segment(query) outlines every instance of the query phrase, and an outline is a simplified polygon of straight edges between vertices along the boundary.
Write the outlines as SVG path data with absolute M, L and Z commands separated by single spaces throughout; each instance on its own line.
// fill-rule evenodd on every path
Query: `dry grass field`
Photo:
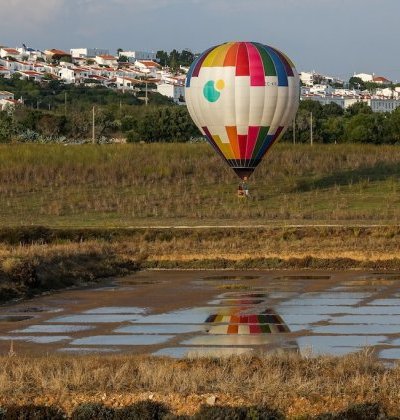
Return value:
M 0 225 L 5 226 L 38 225 L 68 227 L 113 227 L 159 225 L 240 225 L 339 223 L 400 223 L 399 174 L 400 148 L 395 146 L 351 145 L 301 145 L 279 144 L 274 147 L 250 180 L 251 200 L 238 199 L 235 194 L 238 180 L 208 145 L 204 144 L 157 144 L 107 145 L 102 146 L 24 145 L 0 145 Z
M 0 301 L 44 291 L 93 283 L 105 277 L 123 275 L 139 269 L 163 268 L 206 269 L 331 269 L 335 270 L 352 269 L 400 270 L 400 227 L 393 226 L 357 227 L 348 226 L 338 227 L 304 227 L 293 228 L 256 227 L 243 229 L 239 228 L 175 229 L 86 229 L 6 228 L 0 229 Z
M 29 359 L 17 357 L 1 357 L 0 362 L 0 407 L 30 405 L 58 407 L 70 415 L 83 404 L 91 403 L 91 411 L 97 404 L 97 409 L 104 412 L 96 418 L 124 418 L 106 416 L 106 409 L 116 411 L 145 400 L 153 406 L 153 416 L 143 414 L 143 418 L 164 418 L 160 413 L 154 414 L 161 406 L 171 419 L 177 416 L 194 416 L 202 409 L 204 414 L 194 418 L 251 418 L 260 419 L 269 418 L 382 419 L 400 415 L 399 399 L 400 395 L 400 370 L 398 366 L 388 368 L 377 361 L 367 350 L 359 354 L 339 358 L 323 357 L 307 359 L 291 354 L 215 359 L 174 360 L 141 356 L 89 356 L 73 358 L 58 356 Z M 241 410 L 237 407 L 247 407 L 247 415 L 238 416 Z M 216 405 L 206 409 L 207 402 L 214 404 L 214 396 Z

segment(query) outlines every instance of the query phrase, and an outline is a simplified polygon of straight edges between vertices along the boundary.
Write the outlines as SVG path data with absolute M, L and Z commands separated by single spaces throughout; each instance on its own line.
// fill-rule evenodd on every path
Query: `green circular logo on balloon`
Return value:
M 210 102 L 215 102 L 220 98 L 221 94 L 220 92 L 225 88 L 225 82 L 221 79 L 216 81 L 208 81 L 205 85 L 203 89 L 203 93 L 205 98 Z

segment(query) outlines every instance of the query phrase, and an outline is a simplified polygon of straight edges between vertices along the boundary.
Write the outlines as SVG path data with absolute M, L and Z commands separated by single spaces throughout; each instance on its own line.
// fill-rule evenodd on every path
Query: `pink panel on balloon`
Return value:
M 245 43 L 248 51 L 249 60 L 250 78 L 250 82 L 251 86 L 265 86 L 265 75 L 263 63 L 259 52 L 254 45 L 250 43 Z
M 245 158 L 247 159 L 251 159 L 252 157 L 253 151 L 255 147 L 258 137 L 260 129 L 260 127 L 254 126 L 249 126 L 248 131 L 248 138 L 247 142 Z

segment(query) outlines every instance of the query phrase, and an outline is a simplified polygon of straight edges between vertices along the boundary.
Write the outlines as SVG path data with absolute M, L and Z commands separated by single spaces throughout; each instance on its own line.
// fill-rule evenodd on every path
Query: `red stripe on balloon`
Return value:
M 247 51 L 248 51 L 250 76 L 250 82 L 251 86 L 265 86 L 265 75 L 263 62 L 260 54 L 258 50 L 254 45 L 250 43 L 246 43 Z
M 240 152 L 240 159 L 244 159 L 246 155 L 246 150 L 248 135 L 242 135 L 238 134 L 238 140 Z
M 260 127 L 258 126 L 249 126 L 248 131 L 248 136 L 246 150 L 245 158 L 247 159 L 251 159 L 258 137 L 260 129 Z
M 249 58 L 247 49 L 245 43 L 240 43 L 238 50 L 236 62 L 236 76 L 248 76 L 250 75 L 249 64 Z

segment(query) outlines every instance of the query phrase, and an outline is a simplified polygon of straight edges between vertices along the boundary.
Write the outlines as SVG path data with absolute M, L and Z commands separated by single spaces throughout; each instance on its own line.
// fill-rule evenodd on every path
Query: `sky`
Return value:
M 118 49 L 155 51 L 160 50 L 189 49 L 195 52 L 201 52 L 211 46 L 228 41 L 255 41 L 274 46 L 286 53 L 295 63 L 299 71 L 314 71 L 347 79 L 355 73 L 362 72 L 386 76 L 394 81 L 400 80 L 400 55 L 399 51 L 400 27 L 397 20 L 400 13 L 400 0 L 0 0 L 0 44 L 15 48 L 24 44 L 40 49 L 93 47 L 109 49 L 112 54 Z

